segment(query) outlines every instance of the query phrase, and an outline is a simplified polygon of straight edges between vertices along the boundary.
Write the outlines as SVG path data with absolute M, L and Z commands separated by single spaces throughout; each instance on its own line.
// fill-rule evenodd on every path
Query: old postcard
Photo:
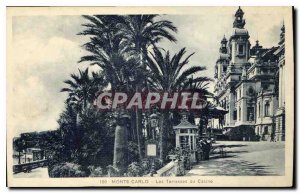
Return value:
M 238 7 L 7 7 L 7 175 L 9 187 L 196 187 L 293 187 L 294 106 L 293 7 Z

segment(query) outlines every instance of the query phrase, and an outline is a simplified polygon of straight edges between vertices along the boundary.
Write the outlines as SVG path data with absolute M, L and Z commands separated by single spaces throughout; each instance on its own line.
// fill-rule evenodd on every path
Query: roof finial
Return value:
M 243 18 L 244 13 L 240 6 L 239 7 L 235 14 L 235 19 L 233 25 L 233 27 L 238 28 L 243 28 L 245 24 L 245 20 Z

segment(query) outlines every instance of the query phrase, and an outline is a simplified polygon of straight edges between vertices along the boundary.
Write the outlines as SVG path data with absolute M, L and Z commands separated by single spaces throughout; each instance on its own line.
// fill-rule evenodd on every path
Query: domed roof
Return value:
M 248 30 L 243 28 L 234 28 L 233 30 L 233 34 L 231 35 L 235 35 L 234 36 L 236 35 L 243 36 L 248 36 Z
M 235 16 L 243 15 L 244 13 L 240 6 L 239 7 L 237 11 L 236 10 Z
M 221 43 L 227 43 L 227 40 L 224 34 L 222 41 L 221 39 Z

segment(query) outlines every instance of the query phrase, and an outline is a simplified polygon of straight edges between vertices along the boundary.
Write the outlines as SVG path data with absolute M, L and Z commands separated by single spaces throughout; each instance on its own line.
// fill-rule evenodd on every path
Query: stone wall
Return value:
M 158 177 L 169 176 L 181 176 L 185 175 L 185 172 L 184 165 L 183 161 L 175 160 L 170 162 L 162 168 L 157 171 L 157 174 L 153 175 Z

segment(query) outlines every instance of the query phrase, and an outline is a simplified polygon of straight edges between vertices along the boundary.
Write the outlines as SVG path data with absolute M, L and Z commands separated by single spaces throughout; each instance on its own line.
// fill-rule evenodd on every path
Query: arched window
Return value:
M 248 95 L 250 96 L 254 96 L 255 93 L 253 88 L 251 86 L 248 90 Z
M 269 101 L 266 101 L 265 106 L 265 116 L 269 116 L 270 114 L 270 106 Z

